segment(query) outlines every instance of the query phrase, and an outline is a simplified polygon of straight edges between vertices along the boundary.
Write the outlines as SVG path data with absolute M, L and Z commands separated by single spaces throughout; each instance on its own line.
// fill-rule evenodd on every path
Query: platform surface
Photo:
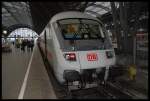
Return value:
M 19 49 L 20 48 L 14 48 L 16 47 L 12 45 L 12 52 L 2 53 L 2 98 L 5 99 L 15 99 L 17 98 L 22 85 L 23 81 L 28 65 L 32 52 L 28 52 L 26 51 L 24 52 Z
M 52 85 L 50 81 L 45 67 L 42 59 L 41 54 L 38 47 L 36 45 L 35 48 L 33 56 L 33 59 L 31 65 L 31 67 L 28 79 L 27 84 L 26 90 L 24 95 L 24 99 L 56 99 L 56 96 L 53 89 Z
M 23 99 L 56 99 L 56 95 L 55 94 L 46 70 L 42 59 L 41 54 L 38 47 L 35 45 L 32 58 L 31 60 L 32 52 L 27 52 L 29 51 L 24 52 L 19 49 L 15 48 L 12 44 L 12 52 L 8 53 L 2 53 L 2 99 L 18 99 L 24 80 L 27 70 L 29 66 L 29 62 L 31 61 L 31 63 L 28 76 L 26 85 L 23 96 Z

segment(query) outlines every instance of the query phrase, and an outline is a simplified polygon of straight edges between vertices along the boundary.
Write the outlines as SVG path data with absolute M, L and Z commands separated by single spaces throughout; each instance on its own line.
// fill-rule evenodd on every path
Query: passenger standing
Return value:
M 32 39 L 30 42 L 31 51 L 33 51 L 34 44 L 34 40 Z
M 22 51 L 23 49 L 23 40 L 22 38 L 21 49 Z
M 27 41 L 29 40 L 25 39 L 24 46 L 26 51 Z
M 14 41 L 12 41 L 13 46 L 14 45 Z
M 20 48 L 22 51 L 22 43 L 23 39 L 20 39 Z
M 30 40 L 27 40 L 27 50 L 30 51 Z
M 22 46 L 21 49 L 24 53 L 25 51 L 25 40 L 23 40 L 21 46 Z

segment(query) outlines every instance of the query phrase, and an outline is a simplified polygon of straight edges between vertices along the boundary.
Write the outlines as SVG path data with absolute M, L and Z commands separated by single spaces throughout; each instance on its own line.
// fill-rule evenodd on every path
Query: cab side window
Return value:
M 51 29 L 50 25 L 48 25 L 48 27 L 46 29 L 46 33 L 47 39 L 51 39 L 52 38 Z

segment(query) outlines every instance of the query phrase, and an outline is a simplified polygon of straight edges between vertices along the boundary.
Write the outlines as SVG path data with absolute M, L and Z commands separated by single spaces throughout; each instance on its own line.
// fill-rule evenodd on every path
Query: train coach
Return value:
M 78 85 L 78 86 L 86 88 L 86 84 L 91 84 L 95 82 L 95 80 L 104 81 L 108 80 L 109 70 L 115 65 L 116 59 L 116 58 L 113 46 L 109 36 L 102 22 L 98 19 L 87 14 L 75 11 L 69 11 L 67 12 L 63 12 L 59 13 L 52 17 L 40 35 L 39 40 L 39 45 L 41 49 L 48 61 L 51 65 L 56 78 L 61 84 L 65 84 L 66 82 L 70 82 L 71 85 Z

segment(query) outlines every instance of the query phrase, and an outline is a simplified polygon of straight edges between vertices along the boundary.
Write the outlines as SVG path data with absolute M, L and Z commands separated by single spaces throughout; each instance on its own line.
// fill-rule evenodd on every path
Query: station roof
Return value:
M 33 20 L 35 30 L 39 33 L 40 33 L 47 24 L 49 21 L 55 14 L 66 11 L 79 11 L 84 12 L 93 16 L 93 13 L 97 14 L 98 16 L 99 17 L 104 14 L 110 11 L 110 3 L 108 2 L 52 2 L 48 3 L 40 2 L 30 2 L 29 4 L 31 9 Z M 98 9 L 98 11 L 94 11 L 97 9 Z M 91 8 L 92 6 L 92 10 Z M 42 24 L 41 22 L 42 20 Z
M 24 2 L 2 2 L 2 25 L 6 26 L 7 27 L 12 26 L 10 25 L 21 24 L 28 25 L 32 26 L 32 20 L 29 7 L 28 3 Z
M 110 7 L 109 2 L 2 2 L 2 25 L 3 29 L 9 29 L 10 32 L 16 28 L 21 27 L 25 27 L 34 28 L 34 30 L 40 34 L 40 33 L 48 22 L 52 16 L 53 16 L 57 13 L 65 11 L 70 11 L 74 10 L 75 11 L 79 11 L 84 12 L 93 16 L 95 16 L 94 14 L 101 16 L 101 15 L 110 11 Z
M 111 9 L 110 2 L 2 2 L 2 28 L 4 29 L 8 29 L 10 32 L 16 28 L 21 27 L 26 27 L 34 29 L 38 34 L 40 34 L 51 18 L 51 17 L 60 12 L 69 11 L 80 11 L 91 15 L 106 21 L 109 22 L 111 22 L 108 20 L 112 19 L 111 13 Z M 149 4 L 145 3 L 144 5 L 140 3 L 138 4 L 141 4 L 141 8 L 145 8 L 148 9 L 147 6 Z M 117 2 L 116 1 L 115 4 L 118 8 L 119 6 Z M 134 3 L 130 3 L 130 6 L 134 6 Z M 135 15 L 131 13 L 133 12 L 129 12 L 130 15 Z M 131 7 L 127 8 L 130 9 L 130 8 Z
M 18 28 L 22 27 L 26 27 L 32 29 L 32 19 L 28 3 L 26 2 L 2 2 L 2 27 L 3 29 L 8 31 L 8 34 L 12 31 Z

